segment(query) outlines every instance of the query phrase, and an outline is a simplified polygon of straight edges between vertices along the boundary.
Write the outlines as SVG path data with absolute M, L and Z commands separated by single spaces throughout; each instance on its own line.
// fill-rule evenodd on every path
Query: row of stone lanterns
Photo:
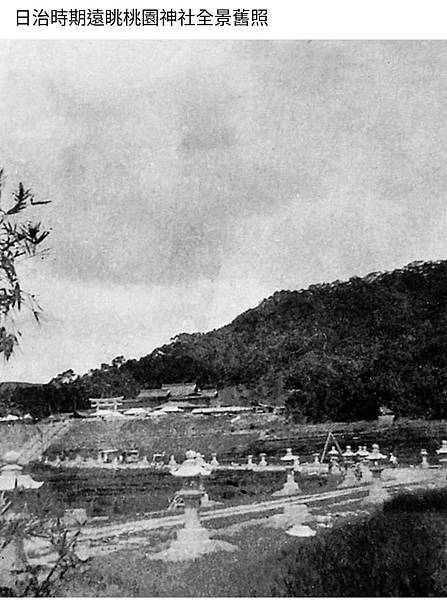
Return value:
M 372 449 L 367 458 L 369 462 L 369 468 L 372 475 L 372 480 L 368 495 L 364 502 L 368 504 L 382 504 L 390 496 L 383 486 L 381 478 L 381 475 L 384 468 L 383 461 L 388 457 L 380 452 L 378 444 L 373 444 Z
M 290 496 L 295 495 L 301 493 L 299 485 L 295 479 L 295 471 L 298 470 L 299 464 L 299 457 L 294 455 L 291 448 L 287 448 L 286 453 L 280 460 L 284 464 L 286 472 L 286 481 L 284 485 L 281 489 L 276 492 L 274 492 L 273 496 Z
M 199 511 L 202 505 L 201 501 L 205 493 L 202 479 L 210 475 L 212 468 L 199 453 L 189 450 L 186 454 L 186 460 L 180 465 L 174 465 L 171 460 L 171 471 L 172 475 L 181 479 L 183 483 L 182 487 L 178 494 L 183 503 L 184 508 L 183 519 L 183 527 L 176 532 L 176 537 L 172 542 L 168 549 L 152 556 L 152 558 L 173 561 L 190 559 L 215 550 L 221 550 L 232 551 L 236 549 L 233 545 L 217 540 L 210 539 L 209 531 L 200 523 Z M 372 452 L 368 452 L 362 447 L 358 453 L 354 453 L 349 446 L 342 455 L 348 467 L 352 467 L 357 457 L 368 460 L 374 478 L 365 502 L 369 503 L 380 504 L 386 499 L 387 494 L 382 485 L 380 477 L 383 467 L 383 460 L 387 457 L 381 453 L 377 444 L 373 444 Z M 309 517 L 307 505 L 301 504 L 297 506 L 290 506 L 286 508 L 283 516 L 278 516 L 278 524 L 291 520 L 295 523 L 288 532 L 291 535 L 303 537 L 312 535 L 316 533 L 305 524 Z M 297 456 L 293 455 L 291 448 L 287 448 L 286 454 L 279 459 L 284 465 L 286 473 L 286 481 L 282 489 L 274 493 L 274 496 L 288 496 L 300 494 L 301 490 L 295 479 L 294 474 L 299 463 Z M 331 459 L 335 460 L 334 452 Z
M 351 446 L 347 444 L 345 452 L 344 451 L 342 455 L 344 460 L 346 470 L 344 479 L 340 485 L 341 488 L 349 488 L 358 485 L 359 481 L 359 477 L 353 468 L 356 463 L 357 453 L 353 452 Z
M 379 462 L 386 459 L 385 455 L 380 454 L 378 445 L 374 444 L 371 452 L 367 450 L 365 446 L 360 446 L 357 452 L 353 452 L 352 447 L 348 444 L 344 453 L 333 446 L 328 454 L 330 460 L 329 472 L 342 471 L 339 465 L 339 459 L 343 458 L 345 478 L 339 487 L 351 487 L 358 485 L 360 481 L 369 482 L 375 477 L 373 472 L 381 474 L 383 467 L 379 468 Z M 272 495 L 277 496 L 289 496 L 302 493 L 299 484 L 295 478 L 295 473 L 300 471 L 300 465 L 299 456 L 294 455 L 291 448 L 287 448 L 285 455 L 279 459 L 283 466 L 268 466 L 265 453 L 260 453 L 260 462 L 256 465 L 253 461 L 253 455 L 248 455 L 246 465 L 236 467 L 252 470 L 264 470 L 268 469 L 277 470 L 284 470 L 286 474 L 286 480 L 282 488 Z M 216 453 L 212 454 L 210 463 L 206 462 L 202 454 L 195 453 L 195 461 L 203 465 L 208 474 L 213 470 L 220 467 Z M 168 466 L 172 475 L 178 470 L 178 465 L 173 456 L 171 456 Z M 319 454 L 315 453 L 313 466 L 320 467 Z M 203 493 L 202 500 L 203 507 L 206 493 L 202 488 Z M 352 469 L 357 464 L 357 470 Z M 369 465 L 375 465 L 372 470 Z M 228 468 L 237 468 L 231 466 Z

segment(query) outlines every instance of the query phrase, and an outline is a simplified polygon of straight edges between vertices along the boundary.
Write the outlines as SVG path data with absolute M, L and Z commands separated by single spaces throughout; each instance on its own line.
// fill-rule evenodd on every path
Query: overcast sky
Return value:
M 50 256 L 44 261 L 32 260 L 22 267 L 25 288 L 37 293 L 46 315 L 40 327 L 23 315 L 19 322 L 23 332 L 21 347 L 8 364 L 0 364 L 0 380 L 44 381 L 70 367 L 80 374 L 118 355 L 140 358 L 181 331 L 204 331 L 224 324 L 278 289 L 298 289 L 308 285 L 402 266 L 412 261 L 445 258 L 447 245 L 446 191 L 447 187 L 447 43 L 440 42 L 42 41 L 0 41 L 0 165 L 6 169 L 9 187 L 21 180 L 41 198 L 53 200 L 40 216 L 52 228 Z

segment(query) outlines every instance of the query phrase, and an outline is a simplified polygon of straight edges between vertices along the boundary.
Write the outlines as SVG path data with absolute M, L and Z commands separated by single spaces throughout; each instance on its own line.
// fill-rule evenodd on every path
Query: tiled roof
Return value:
M 163 384 L 162 389 L 169 392 L 172 397 L 182 397 L 192 395 L 196 393 L 198 388 L 197 384 L 193 383 L 176 383 L 174 384 Z
M 173 400 L 169 399 L 168 401 L 157 407 L 157 410 L 163 408 L 170 407 L 187 408 L 185 409 L 199 407 L 203 405 L 202 404 L 198 404 L 195 402 L 191 402 L 184 400 Z M 205 403 L 203 406 L 206 406 Z
M 199 396 L 201 397 L 208 398 L 215 398 L 219 395 L 218 394 L 217 390 L 213 389 L 209 389 L 207 390 L 202 390 L 199 392 Z
M 138 399 L 149 398 L 155 398 L 153 399 L 162 398 L 167 398 L 169 394 L 170 393 L 166 390 L 158 388 L 159 389 L 145 389 L 141 390 L 137 397 Z
M 90 402 L 93 403 L 105 403 L 120 402 L 124 399 L 124 395 L 119 397 L 101 398 L 89 398 Z

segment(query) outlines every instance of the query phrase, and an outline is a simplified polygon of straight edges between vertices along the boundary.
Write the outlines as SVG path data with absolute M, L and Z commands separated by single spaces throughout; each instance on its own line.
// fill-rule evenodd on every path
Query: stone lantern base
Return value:
M 184 528 L 177 531 L 176 538 L 167 549 L 150 556 L 151 560 L 158 560 L 174 562 L 192 560 L 198 557 L 212 552 L 225 551 L 229 552 L 236 551 L 237 547 L 225 541 L 210 539 L 208 530 L 204 527 L 192 528 Z
M 184 502 L 184 526 L 176 532 L 176 537 L 172 542 L 170 546 L 165 550 L 150 556 L 154 560 L 177 561 L 191 560 L 207 553 L 218 551 L 233 551 L 238 548 L 226 542 L 217 540 L 210 539 L 209 531 L 200 523 L 199 512 L 199 507 L 203 493 L 200 489 L 183 489 L 179 493 Z
M 372 481 L 373 477 L 373 475 L 370 468 L 366 462 L 361 462 L 359 467 L 360 469 L 361 475 L 361 479 L 362 483 L 368 483 Z
M 291 536 L 298 537 L 311 537 L 316 535 L 316 531 L 309 527 L 309 526 L 302 524 L 297 524 L 292 527 L 292 528 L 287 530 L 286 533 Z
M 388 492 L 381 486 L 371 485 L 368 496 L 363 500 L 363 504 L 370 505 L 375 505 L 379 506 L 383 505 L 386 500 L 390 497 Z
M 212 500 L 210 499 L 208 493 L 204 491 L 200 504 L 201 508 L 207 508 L 219 505 L 223 504 L 221 503 L 223 502 Z
M 346 470 L 344 479 L 343 480 L 338 487 L 341 488 L 347 488 L 354 487 L 360 485 L 361 482 L 357 476 L 355 472 L 354 468 L 351 464 Z
M 266 524 L 268 527 L 286 529 L 286 534 L 297 537 L 312 537 L 316 532 L 305 523 L 313 519 L 307 504 L 292 504 L 284 506 L 283 513 L 275 515 L 269 518 Z
M 286 481 L 281 489 L 273 493 L 272 496 L 276 497 L 297 495 L 303 493 L 295 479 L 294 474 L 293 467 L 289 467 L 287 471 L 287 477 Z
M 382 468 L 372 467 L 372 474 L 373 478 L 369 487 L 369 492 L 367 497 L 363 499 L 363 504 L 369 505 L 373 505 L 382 506 L 386 500 L 390 497 L 388 492 L 383 486 L 381 478 Z

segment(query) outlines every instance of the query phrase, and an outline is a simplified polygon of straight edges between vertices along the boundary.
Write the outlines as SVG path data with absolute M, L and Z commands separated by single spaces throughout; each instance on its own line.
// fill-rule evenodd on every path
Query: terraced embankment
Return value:
M 265 452 L 270 456 L 280 456 L 288 446 L 302 457 L 310 458 L 313 452 L 322 452 L 328 431 L 333 431 L 341 445 L 351 445 L 379 443 L 384 452 L 394 451 L 401 462 L 416 463 L 420 461 L 419 449 L 426 448 L 430 455 L 434 455 L 442 439 L 447 439 L 447 421 L 417 421 L 403 420 L 393 424 L 383 424 L 379 422 L 337 423 L 326 423 L 315 425 L 287 425 L 282 418 L 265 415 L 251 415 L 234 422 L 227 416 L 211 417 L 201 417 L 185 414 L 166 416 L 157 421 L 149 419 L 98 420 L 72 421 L 68 429 L 50 445 L 45 454 L 52 458 L 61 453 L 72 458 L 78 454 L 84 457 L 96 458 L 98 450 L 104 448 L 117 448 L 122 451 L 137 448 L 143 456 L 148 456 L 150 460 L 154 453 L 174 454 L 177 460 L 182 459 L 186 450 L 193 449 L 208 456 L 215 451 L 222 460 L 239 460 L 250 454 Z
M 13 423 L 0 423 L 0 457 L 9 451 L 14 451 L 19 453 L 20 457 L 19 461 L 23 464 L 34 461 L 40 460 L 44 452 L 53 444 L 65 433 L 70 429 L 70 422 L 40 423 L 13 422 Z

